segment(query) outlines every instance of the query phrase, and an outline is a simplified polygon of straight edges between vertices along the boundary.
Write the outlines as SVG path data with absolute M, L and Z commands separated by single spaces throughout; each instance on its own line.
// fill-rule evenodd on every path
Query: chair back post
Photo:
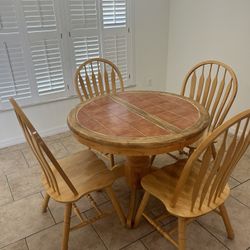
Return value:
M 197 148 L 190 157 L 185 165 L 174 191 L 171 202 L 172 207 L 176 206 L 181 193 L 184 192 L 185 188 L 192 190 L 191 204 L 190 207 L 191 212 L 195 209 L 201 209 L 205 206 L 209 206 L 217 201 L 224 192 L 230 176 L 235 168 L 238 162 L 250 144 L 250 109 L 248 109 L 235 116 L 214 130 Z M 217 153 L 215 159 L 213 158 L 212 147 L 216 141 L 217 143 Z M 189 182 L 189 178 L 192 178 L 192 182 Z M 229 132 L 233 132 L 232 136 Z M 199 163 L 199 167 L 195 167 Z
M 211 119 L 208 129 L 209 131 L 213 131 L 217 127 L 222 124 L 232 105 L 235 99 L 237 93 L 238 87 L 238 82 L 235 73 L 231 67 L 221 62 L 213 60 L 208 60 L 199 63 L 192 68 L 187 74 L 184 79 L 182 86 L 181 95 L 190 97 L 204 106 L 208 111 L 210 115 Z
M 79 66 L 75 73 L 74 78 L 74 82 L 77 93 L 82 103 L 83 102 L 89 99 L 97 96 L 111 93 L 114 94 L 117 92 L 117 82 L 119 82 L 120 87 L 120 91 L 124 91 L 124 84 L 122 76 L 117 66 L 110 61 L 106 59 L 100 58 L 91 58 L 86 61 Z
M 74 186 L 65 173 L 53 155 L 40 136 L 34 127 L 17 103 L 13 98 L 8 98 L 13 107 L 18 120 L 21 127 L 24 133 L 25 137 L 35 156 L 40 164 L 47 183 L 49 187 L 53 189 L 53 191 L 60 195 L 60 189 L 56 178 L 54 173 L 54 169 L 56 170 L 67 185 L 74 195 L 78 195 L 78 193 Z

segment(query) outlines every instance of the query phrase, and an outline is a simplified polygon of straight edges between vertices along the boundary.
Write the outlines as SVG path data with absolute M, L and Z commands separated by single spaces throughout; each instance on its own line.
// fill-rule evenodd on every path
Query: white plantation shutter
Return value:
M 97 0 L 67 0 L 68 19 L 71 41 L 71 51 L 73 56 L 72 61 L 72 73 L 74 73 L 75 68 L 89 58 L 94 57 L 100 57 L 100 34 L 99 29 L 98 8 L 98 4 Z
M 30 33 L 42 31 L 42 32 L 47 31 L 56 31 L 56 21 L 54 7 L 54 1 L 52 0 L 22 0 L 22 6 L 28 32 Z
M 32 95 L 32 89 L 30 83 L 30 79 L 27 71 L 26 58 L 23 47 L 23 40 L 19 28 L 19 23 L 16 9 L 15 4 L 13 0 L 1 0 L 0 3 L 0 109 L 4 109 L 8 107 L 8 98 L 12 96 L 27 103 L 30 103 Z
M 127 11 L 128 7 L 128 0 L 102 0 L 101 11 L 102 9 L 102 31 L 103 37 L 102 41 L 103 51 L 103 57 L 115 63 L 121 72 L 124 80 L 125 86 L 131 85 L 131 71 L 129 66 L 131 53 L 130 52 L 130 43 L 129 45 L 130 38 L 128 20 L 128 15 Z
M 75 37 L 71 40 L 73 40 L 74 53 L 75 61 L 75 66 L 79 66 L 81 64 L 86 60 L 89 58 L 94 57 L 99 57 L 100 55 L 99 40 L 97 36 L 92 36 L 94 37 Z
M 8 97 L 13 96 L 18 99 L 21 104 L 29 104 L 43 102 L 56 99 L 64 98 L 74 94 L 72 80 L 76 67 L 89 58 L 98 57 L 103 57 L 110 60 L 117 65 L 121 72 L 126 85 L 129 85 L 131 80 L 131 38 L 129 30 L 129 20 L 128 10 L 131 0 L 0 0 L 0 109 L 9 108 Z
M 9 0 L 1 0 L 0 5 L 0 34 L 7 34 L 18 33 L 18 26 L 16 12 L 15 7 L 13 1 Z
M 67 3 L 68 3 L 68 7 L 70 19 L 71 31 L 76 31 L 76 32 L 80 30 L 97 29 L 98 25 L 97 12 L 97 4 L 96 0 L 68 0 Z
M 10 96 L 14 96 L 17 99 L 31 98 L 31 90 L 28 78 L 27 71 L 24 61 L 24 56 L 22 46 L 17 42 L 5 42 L 5 41 L 0 44 L 0 93 L 2 102 L 6 102 Z
M 122 74 L 126 86 L 129 85 L 129 69 L 128 65 L 129 61 L 129 49 L 128 40 L 129 38 L 127 14 L 128 2 L 127 0 L 67 0 L 68 4 L 67 6 L 69 14 L 68 13 L 70 27 L 69 28 L 71 36 L 72 55 L 74 55 L 74 59 L 72 59 L 72 64 L 73 66 L 72 73 L 74 73 L 76 67 L 78 66 L 86 60 L 95 57 L 103 57 L 111 61 L 117 65 Z
M 61 58 L 60 49 L 58 45 L 58 39 L 42 39 L 44 40 L 33 42 L 31 45 L 32 60 L 33 62 L 37 87 L 39 95 L 43 95 L 48 94 L 64 91 L 65 89 L 64 79 L 63 75 L 62 62 Z
M 122 27 L 126 27 L 126 22 L 127 18 L 126 13 L 127 11 L 126 0 L 102 0 L 102 9 L 103 23 L 103 27 L 105 28 Z
M 103 38 L 103 52 L 104 58 L 106 58 L 111 61 L 118 67 L 121 72 L 123 79 L 125 83 L 126 84 L 128 80 L 128 55 L 127 40 L 127 36 L 122 34 L 123 35 L 118 35 L 114 34 L 116 35 L 110 35 L 106 37 Z
M 59 97 L 67 97 L 66 87 L 64 79 L 64 72 L 62 62 L 63 62 L 62 55 L 61 33 L 59 29 L 59 19 L 56 15 L 56 0 L 21 0 L 22 9 L 29 42 L 31 57 L 33 68 L 33 73 L 36 82 L 38 95 L 40 100 L 47 100 Z

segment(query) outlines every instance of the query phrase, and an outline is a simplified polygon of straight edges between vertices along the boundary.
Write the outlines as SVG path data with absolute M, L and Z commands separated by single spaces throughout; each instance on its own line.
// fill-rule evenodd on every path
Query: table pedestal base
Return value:
M 151 164 L 150 163 L 150 157 L 148 156 L 127 156 L 127 158 L 125 164 L 125 176 L 127 180 L 129 186 L 131 190 L 130 199 L 129 209 L 127 219 L 127 226 L 130 228 L 134 227 L 133 226 L 134 220 L 137 208 L 137 190 L 141 188 L 140 182 L 143 176 L 149 173 Z

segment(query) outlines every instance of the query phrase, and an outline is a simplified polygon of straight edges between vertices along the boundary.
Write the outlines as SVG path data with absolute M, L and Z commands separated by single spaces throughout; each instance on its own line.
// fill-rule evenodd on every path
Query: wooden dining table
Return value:
M 150 159 L 152 155 L 160 154 L 182 149 L 198 140 L 209 125 L 209 115 L 205 108 L 191 99 L 186 97 L 166 92 L 148 91 L 128 91 L 96 97 L 78 105 L 72 109 L 68 116 L 67 122 L 70 129 L 73 133 L 77 140 L 95 150 L 105 153 L 124 155 L 126 157 L 125 164 L 119 170 L 115 169 L 117 176 L 124 175 L 131 190 L 129 209 L 127 217 L 127 226 L 132 228 L 136 209 L 136 195 L 137 191 L 140 187 L 140 181 L 143 176 L 152 171 Z

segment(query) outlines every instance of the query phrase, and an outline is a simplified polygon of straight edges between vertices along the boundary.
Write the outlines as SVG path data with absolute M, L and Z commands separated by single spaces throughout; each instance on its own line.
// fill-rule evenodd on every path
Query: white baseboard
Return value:
M 68 126 L 66 124 L 61 126 L 56 127 L 46 130 L 39 132 L 39 134 L 43 137 L 54 135 L 56 134 L 65 132 L 69 130 Z M 25 141 L 24 135 L 20 137 L 15 137 L 3 140 L 0 141 L 0 148 L 2 148 L 12 146 L 17 144 L 24 143 Z

